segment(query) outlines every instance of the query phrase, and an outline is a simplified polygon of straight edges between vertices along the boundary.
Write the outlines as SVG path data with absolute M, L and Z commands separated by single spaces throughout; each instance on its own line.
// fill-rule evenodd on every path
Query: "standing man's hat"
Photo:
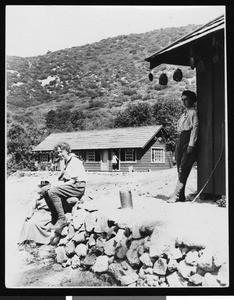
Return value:
M 38 186 L 38 187 L 42 187 L 50 184 L 50 182 L 45 180 L 46 181 L 42 180 Z

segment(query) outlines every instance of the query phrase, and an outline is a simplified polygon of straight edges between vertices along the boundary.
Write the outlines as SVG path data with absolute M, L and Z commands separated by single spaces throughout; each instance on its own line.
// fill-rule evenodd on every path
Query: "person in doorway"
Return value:
M 54 150 L 64 161 L 65 165 L 58 179 L 60 181 L 58 184 L 51 186 L 49 190 L 44 195 L 46 201 L 51 211 L 52 215 L 52 224 L 54 224 L 54 231 L 55 235 L 52 237 L 51 244 L 55 243 L 54 239 L 58 241 L 61 233 L 63 229 L 67 224 L 65 213 L 71 211 L 71 206 L 67 199 L 73 197 L 80 199 L 84 195 L 86 184 L 86 175 L 84 167 L 82 161 L 73 153 L 71 153 L 71 149 L 68 143 L 62 142 L 55 146 Z
M 49 181 L 43 181 L 37 186 L 41 189 L 38 193 L 40 196 L 36 199 L 31 201 L 28 212 L 19 237 L 18 244 L 21 245 L 27 243 L 32 244 L 49 244 L 50 240 L 51 230 L 51 213 L 47 205 L 43 196 L 44 192 L 49 189 L 51 185 Z
M 179 119 L 177 124 L 177 128 L 179 133 L 179 137 L 176 145 L 175 152 L 175 156 L 178 174 L 178 179 L 175 190 L 173 194 L 167 202 L 171 203 L 176 202 L 185 202 L 185 188 L 188 176 L 196 159 L 197 148 L 196 145 L 198 134 L 198 118 L 197 113 L 193 105 L 197 100 L 196 94 L 192 91 L 188 90 L 184 90 L 182 94 L 181 98 L 185 107 L 185 111 Z
M 119 160 L 116 154 L 117 153 L 114 153 L 112 159 L 112 168 L 115 172 L 118 168 L 118 160 Z

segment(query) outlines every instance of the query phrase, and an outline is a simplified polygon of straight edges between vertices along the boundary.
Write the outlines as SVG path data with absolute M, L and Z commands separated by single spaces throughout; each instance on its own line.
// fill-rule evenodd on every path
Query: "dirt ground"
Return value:
M 134 217 L 138 218 L 142 222 L 146 219 L 152 218 L 152 220 L 162 220 L 168 223 L 168 230 L 193 238 L 201 243 L 205 241 L 208 247 L 214 247 L 223 252 L 227 258 L 228 242 L 227 238 L 228 230 L 228 216 L 226 208 L 218 207 L 216 203 L 210 201 L 195 203 L 188 202 L 182 203 L 167 203 L 166 201 L 174 189 L 177 177 L 176 168 L 151 172 L 143 172 L 121 173 L 116 172 L 108 173 L 87 173 L 88 178 L 87 183 L 86 194 L 94 199 L 93 201 L 108 212 L 112 213 L 121 206 L 120 201 L 119 190 L 131 189 L 133 201 L 133 211 Z M 54 263 L 52 258 L 42 261 L 35 259 L 35 253 L 19 250 L 17 246 L 17 242 L 27 211 L 29 202 L 36 197 L 39 189 L 37 186 L 41 180 L 49 180 L 52 184 L 57 182 L 58 172 L 45 172 L 23 172 L 16 173 L 8 178 L 6 184 L 6 230 L 5 248 L 6 254 L 6 262 L 5 283 L 8 288 L 19 287 L 76 287 L 108 285 L 91 273 L 87 271 L 83 272 L 78 269 L 64 268 L 59 265 Z M 186 195 L 194 194 L 197 190 L 197 171 L 194 167 L 189 177 L 186 188 Z

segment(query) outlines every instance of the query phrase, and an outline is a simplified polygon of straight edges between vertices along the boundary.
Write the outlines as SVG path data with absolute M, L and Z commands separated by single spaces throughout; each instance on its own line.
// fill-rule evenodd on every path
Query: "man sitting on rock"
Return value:
M 63 229 L 67 224 L 65 212 L 71 211 L 71 205 L 68 201 L 69 198 L 74 197 L 80 199 L 84 195 L 86 183 L 86 175 L 84 167 L 82 161 L 73 153 L 71 153 L 71 149 L 68 143 L 62 142 L 55 146 L 54 151 L 65 161 L 65 165 L 64 169 L 59 177 L 59 183 L 53 186 L 46 192 L 45 197 L 47 204 L 51 211 L 52 215 L 52 224 L 54 224 L 54 230 L 55 234 L 51 241 L 52 244 L 56 243 L 59 239 L 59 237 Z

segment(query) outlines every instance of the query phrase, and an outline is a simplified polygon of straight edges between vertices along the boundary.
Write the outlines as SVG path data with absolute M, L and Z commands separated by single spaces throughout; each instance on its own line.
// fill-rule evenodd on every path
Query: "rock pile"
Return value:
M 96 208 L 93 204 L 94 201 L 85 201 L 84 203 L 76 205 L 70 214 L 67 214 L 68 224 L 62 231 L 62 236 L 55 250 L 56 254 L 56 261 L 64 267 L 69 267 L 73 269 L 80 268 L 91 271 L 101 276 L 103 279 L 111 281 L 120 286 L 139 287 L 176 287 L 199 286 L 220 287 L 228 285 L 228 272 L 227 263 L 222 253 L 203 247 L 204 246 L 189 243 L 169 234 L 166 227 L 149 224 L 139 225 L 139 221 L 129 216 L 134 215 L 134 210 L 130 209 L 120 209 L 114 214 L 108 214 L 100 209 Z

